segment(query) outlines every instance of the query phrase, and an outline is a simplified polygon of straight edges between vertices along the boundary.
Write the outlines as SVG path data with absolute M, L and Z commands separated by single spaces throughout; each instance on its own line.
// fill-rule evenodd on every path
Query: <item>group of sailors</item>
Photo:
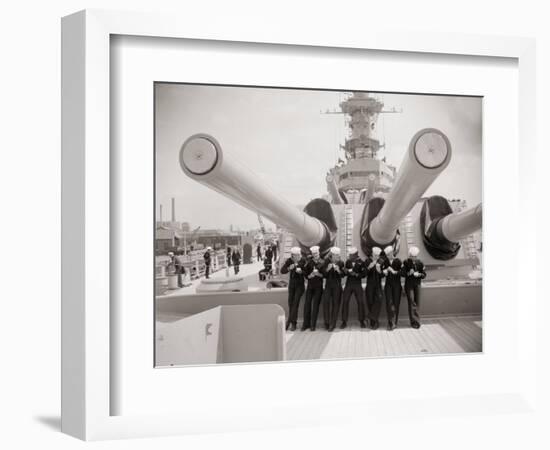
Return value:
M 359 325 L 364 328 L 378 329 L 380 313 L 385 303 L 388 330 L 394 330 L 398 323 L 402 286 L 401 278 L 404 278 L 404 288 L 408 304 L 409 320 L 412 328 L 420 328 L 419 308 L 420 304 L 421 282 L 426 276 L 424 264 L 418 257 L 419 250 L 416 246 L 409 249 L 409 256 L 404 262 L 394 256 L 394 249 L 391 245 L 382 250 L 376 246 L 372 250 L 372 254 L 364 260 L 360 257 L 357 249 L 352 247 L 346 260 L 341 260 L 341 250 L 337 247 L 332 247 L 325 258 L 321 257 L 319 246 L 310 247 L 310 254 L 303 258 L 300 247 L 292 247 L 290 256 L 281 267 L 281 273 L 289 274 L 288 297 L 289 313 L 286 325 L 287 330 L 295 331 L 301 298 L 305 294 L 302 331 L 309 329 L 315 332 L 320 308 L 322 304 L 324 324 L 325 330 L 332 331 L 336 328 L 341 310 L 341 329 L 348 327 L 349 305 L 352 295 L 357 303 Z M 364 291 L 362 281 L 366 277 L 366 287 Z M 342 288 L 343 278 L 346 285 Z
M 185 267 L 185 252 L 181 251 L 177 254 L 171 251 L 167 253 L 169 258 L 167 262 L 167 266 L 171 271 L 178 276 L 178 287 L 184 287 L 183 279 L 187 271 Z M 242 257 L 239 247 L 233 247 L 227 246 L 227 266 L 230 267 L 232 266 L 235 274 L 239 274 Z M 204 267 L 204 275 L 206 279 L 209 279 L 212 272 L 213 252 L 212 246 L 207 246 L 202 256 Z M 195 278 L 199 276 L 195 265 L 189 269 L 191 278 Z
M 263 259 L 264 264 L 266 261 L 270 263 L 277 260 L 278 256 L 279 246 L 278 241 L 271 242 L 267 242 L 263 249 L 263 255 L 262 252 L 262 247 L 260 243 L 258 243 L 256 249 L 256 253 L 257 261 L 262 261 Z
M 264 259 L 264 266 L 269 264 L 268 272 L 271 272 L 272 261 L 278 260 L 278 242 L 267 243 L 264 249 L 264 253 L 262 256 L 262 249 L 258 243 L 257 252 L 258 260 Z M 169 259 L 167 265 L 173 269 L 174 273 L 178 275 L 178 286 L 182 288 L 183 284 L 182 279 L 186 272 L 183 259 L 184 253 L 182 252 L 177 255 L 173 252 L 168 252 Z M 233 267 L 234 274 L 237 275 L 240 271 L 240 266 L 242 262 L 242 256 L 239 246 L 227 246 L 226 251 L 226 262 L 228 267 Z M 206 279 L 210 278 L 213 255 L 213 250 L 211 246 L 207 246 L 202 256 L 204 264 L 204 275 Z

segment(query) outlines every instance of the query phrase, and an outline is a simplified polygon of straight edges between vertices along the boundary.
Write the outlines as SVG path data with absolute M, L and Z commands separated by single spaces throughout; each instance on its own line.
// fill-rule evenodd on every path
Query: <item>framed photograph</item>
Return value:
M 329 37 L 319 31 L 306 33 L 226 27 L 206 32 L 200 20 L 182 27 L 179 18 L 153 14 L 83 11 L 62 19 L 63 78 L 63 243 L 62 430 L 85 440 L 321 424 L 374 417 L 397 402 L 410 415 L 428 414 L 430 402 L 437 401 L 439 415 L 494 414 L 503 406 L 518 413 L 529 410 L 535 397 L 535 335 L 528 310 L 536 307 L 536 290 L 517 281 L 528 276 L 526 249 L 504 245 L 535 227 L 527 155 L 534 153 L 534 44 L 530 39 L 421 34 L 345 33 Z M 336 396 L 296 395 L 296 391 L 322 393 L 330 386 Z M 357 389 L 378 380 L 393 388 Z M 414 390 L 403 378 L 404 373 L 415 373 Z
M 155 231 L 156 273 L 156 366 L 169 367 L 196 364 L 415 355 L 482 351 L 482 210 L 482 97 L 383 93 L 168 83 L 155 83 L 155 199 L 158 206 Z M 236 150 L 232 154 L 221 142 Z

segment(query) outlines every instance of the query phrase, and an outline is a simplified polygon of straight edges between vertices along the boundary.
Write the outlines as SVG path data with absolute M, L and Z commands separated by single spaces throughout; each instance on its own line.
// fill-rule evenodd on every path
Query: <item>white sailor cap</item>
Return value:
M 384 250 L 385 255 L 388 256 L 391 254 L 393 254 L 393 246 L 389 245 L 391 246 L 387 246 Z
M 380 255 L 382 250 L 378 247 L 373 247 L 372 250 L 373 255 L 377 255 L 376 256 Z
M 320 251 L 320 247 L 318 246 L 313 246 L 309 248 L 312 253 L 319 253 Z
M 349 254 L 353 254 L 358 253 L 358 249 L 355 247 L 350 247 L 349 252 Z
M 210 250 L 208 251 L 212 250 L 212 247 L 208 246 L 206 250 Z
M 420 252 L 419 248 L 415 246 L 411 246 L 409 249 L 409 256 L 413 256 L 414 257 L 418 256 Z
M 290 251 L 291 254 L 295 255 L 299 255 L 301 254 L 301 250 L 300 247 L 292 247 Z
M 174 252 L 168 252 L 168 256 L 174 256 Z
M 331 247 L 330 249 L 330 253 L 334 255 L 340 255 L 341 253 L 341 251 L 339 247 Z

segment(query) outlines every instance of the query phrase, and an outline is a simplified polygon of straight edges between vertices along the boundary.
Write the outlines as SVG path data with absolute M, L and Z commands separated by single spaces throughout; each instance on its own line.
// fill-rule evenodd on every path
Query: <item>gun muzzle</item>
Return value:
M 322 221 L 303 212 L 284 199 L 276 195 L 273 190 L 258 176 L 241 164 L 225 156 L 218 141 L 210 135 L 204 134 L 197 134 L 188 138 L 182 146 L 179 155 L 179 160 L 182 170 L 191 178 L 229 198 L 248 209 L 268 219 L 294 234 L 299 242 L 306 247 L 317 245 L 324 247 L 331 241 L 330 231 Z

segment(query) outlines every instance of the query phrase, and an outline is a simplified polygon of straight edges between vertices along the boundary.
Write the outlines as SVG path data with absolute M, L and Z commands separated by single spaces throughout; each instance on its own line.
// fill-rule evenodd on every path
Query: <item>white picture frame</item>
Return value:
M 326 423 L 376 415 L 382 409 L 386 415 L 391 408 L 390 402 L 335 404 L 319 413 L 319 405 L 304 405 L 298 408 L 283 404 L 254 411 L 235 411 L 222 404 L 216 414 L 194 413 L 192 408 L 181 413 L 159 414 L 112 414 L 114 392 L 121 387 L 110 369 L 119 355 L 112 347 L 112 336 L 117 333 L 116 315 L 110 303 L 113 288 L 110 277 L 112 260 L 110 192 L 113 176 L 110 158 L 111 131 L 110 126 L 110 42 L 113 35 L 169 38 L 263 44 L 278 44 L 337 49 L 363 49 L 425 55 L 436 54 L 507 58 L 518 61 L 518 130 L 519 180 L 512 197 L 523 220 L 518 223 L 518 234 L 523 235 L 535 228 L 535 204 L 534 186 L 529 175 L 530 161 L 535 160 L 535 45 L 533 39 L 446 34 L 391 33 L 348 30 L 344 33 L 327 34 L 321 30 L 284 30 L 279 27 L 234 27 L 229 23 L 218 22 L 216 28 L 205 26 L 205 21 L 169 15 L 87 10 L 62 18 L 62 173 L 62 431 L 85 440 L 169 435 L 187 433 L 241 430 Z M 536 388 L 536 354 L 529 349 L 536 348 L 536 333 L 528 313 L 520 311 L 517 316 L 518 376 L 501 394 L 464 392 L 464 398 L 426 398 L 423 405 L 403 397 L 399 409 L 415 413 L 436 400 L 441 414 L 491 414 L 499 411 L 503 403 L 518 414 L 535 408 Z M 523 285 L 522 308 L 536 310 L 536 287 Z M 513 265 L 519 279 L 526 279 L 530 276 L 525 265 Z M 513 257 L 528 258 L 527 248 L 519 248 Z M 274 366 L 264 365 L 261 372 L 276 370 Z M 515 284 L 512 296 L 519 296 L 519 287 Z M 336 373 L 340 368 L 334 362 L 330 368 Z

